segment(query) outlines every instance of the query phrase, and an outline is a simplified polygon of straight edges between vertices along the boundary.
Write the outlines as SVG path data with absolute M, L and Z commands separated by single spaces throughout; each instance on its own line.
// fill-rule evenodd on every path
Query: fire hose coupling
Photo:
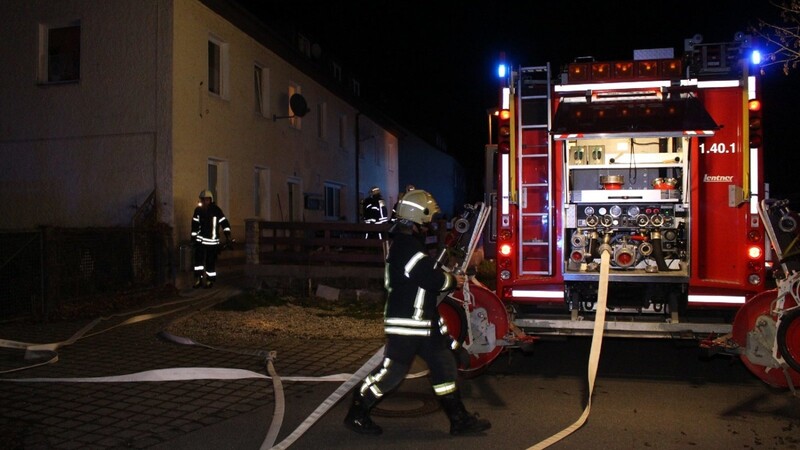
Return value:
M 574 248 L 575 247 L 585 247 L 586 243 L 586 237 L 584 234 L 576 232 L 572 237 L 571 242 Z
M 627 268 L 632 266 L 636 261 L 635 251 L 635 247 L 630 246 L 626 244 L 617 247 L 613 254 L 614 261 L 618 266 Z

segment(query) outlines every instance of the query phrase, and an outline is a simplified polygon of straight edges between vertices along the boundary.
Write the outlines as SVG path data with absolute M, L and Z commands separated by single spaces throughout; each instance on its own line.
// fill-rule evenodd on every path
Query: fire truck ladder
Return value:
M 518 265 L 520 275 L 552 275 L 554 267 L 553 238 L 553 205 L 552 168 L 553 150 L 549 133 L 551 126 L 551 75 L 549 63 L 544 66 L 520 67 L 517 89 L 520 100 L 517 128 L 520 132 L 517 156 L 517 176 L 519 192 L 519 209 L 517 229 L 519 255 Z

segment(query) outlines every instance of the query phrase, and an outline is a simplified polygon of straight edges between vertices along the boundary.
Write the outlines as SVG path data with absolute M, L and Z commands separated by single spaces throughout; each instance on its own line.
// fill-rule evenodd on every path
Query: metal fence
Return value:
M 94 301 L 101 295 L 152 287 L 166 282 L 170 276 L 171 231 L 168 227 L 157 226 L 144 228 L 119 227 L 113 228 L 43 228 L 35 231 L 13 232 L 0 232 L 0 317 L 0 321 L 29 316 L 38 319 L 45 319 L 63 309 Z

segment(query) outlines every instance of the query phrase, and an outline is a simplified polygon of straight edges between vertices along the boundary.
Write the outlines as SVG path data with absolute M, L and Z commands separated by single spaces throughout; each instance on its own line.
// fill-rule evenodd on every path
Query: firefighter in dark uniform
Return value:
M 489 422 L 467 412 L 460 398 L 457 383 L 457 367 L 454 353 L 449 348 L 449 338 L 437 309 L 437 299 L 440 294 L 461 286 L 466 278 L 462 275 L 453 275 L 436 266 L 436 260 L 426 254 L 424 244 L 424 228 L 439 210 L 436 200 L 425 190 L 414 190 L 405 194 L 397 208 L 397 219 L 390 231 L 391 246 L 386 260 L 385 281 L 388 295 L 384 318 L 384 330 L 386 337 L 385 355 L 381 365 L 374 370 L 354 392 L 352 403 L 344 422 L 349 429 L 362 434 L 380 434 L 383 430 L 370 419 L 370 411 L 377 402 L 401 383 L 409 371 L 416 356 L 420 356 L 428 365 L 432 387 L 450 421 L 450 435 L 481 432 L 492 427 Z
M 362 215 L 364 223 L 369 224 L 381 224 L 386 223 L 389 219 L 387 215 L 386 205 L 379 188 L 375 186 L 371 188 L 369 197 L 365 198 L 362 204 Z M 368 238 L 377 237 L 378 239 L 382 239 L 381 233 L 367 233 L 366 237 Z
M 231 232 L 229 223 L 223 212 L 213 201 L 213 193 L 209 190 L 203 190 L 199 195 L 200 202 L 194 211 L 191 227 L 191 238 L 194 244 L 194 273 L 195 281 L 193 287 L 197 288 L 201 287 L 212 288 L 216 278 L 216 261 L 220 247 L 220 230 L 224 233 L 226 240 L 226 246 L 231 244 Z M 203 277 L 204 273 L 206 278 L 204 283 Z

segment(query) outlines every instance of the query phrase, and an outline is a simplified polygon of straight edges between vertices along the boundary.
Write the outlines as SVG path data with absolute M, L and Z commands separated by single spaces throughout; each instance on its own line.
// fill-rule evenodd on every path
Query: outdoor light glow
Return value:
M 754 50 L 751 55 L 751 62 L 755 65 L 757 65 L 761 63 L 761 56 L 760 51 L 756 50 Z
M 505 64 L 499 64 L 497 73 L 499 78 L 505 78 L 507 74 L 507 68 Z

